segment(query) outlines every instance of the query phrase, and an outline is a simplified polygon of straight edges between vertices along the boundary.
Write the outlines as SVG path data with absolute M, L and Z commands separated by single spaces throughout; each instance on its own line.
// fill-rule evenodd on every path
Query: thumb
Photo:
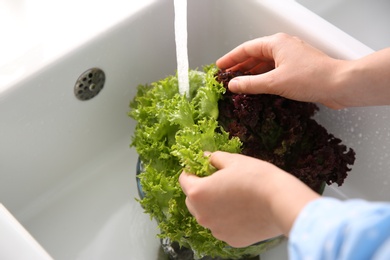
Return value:
M 278 94 L 276 88 L 272 87 L 273 84 L 276 78 L 277 80 L 277 75 L 274 74 L 277 72 L 277 68 L 268 72 L 262 74 L 254 75 L 241 76 L 233 78 L 229 83 L 228 87 L 230 91 L 234 93 L 253 94 Z
M 185 195 L 187 196 L 188 194 L 189 189 L 201 178 L 193 174 L 188 173 L 183 171 L 180 175 L 179 178 L 179 183 Z
M 219 170 L 226 168 L 228 166 L 235 161 L 235 157 L 240 156 L 242 155 L 226 152 L 220 151 L 216 151 L 211 154 L 209 159 L 211 164 L 216 168 Z

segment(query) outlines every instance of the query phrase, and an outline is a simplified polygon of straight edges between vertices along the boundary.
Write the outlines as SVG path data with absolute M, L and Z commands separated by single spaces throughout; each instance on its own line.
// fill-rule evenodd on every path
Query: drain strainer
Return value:
M 83 101 L 88 100 L 94 97 L 99 94 L 103 87 L 105 82 L 105 75 L 103 71 L 101 69 L 97 68 L 91 68 L 80 75 L 80 76 L 76 82 L 74 89 L 74 93 L 75 95 L 78 99 Z

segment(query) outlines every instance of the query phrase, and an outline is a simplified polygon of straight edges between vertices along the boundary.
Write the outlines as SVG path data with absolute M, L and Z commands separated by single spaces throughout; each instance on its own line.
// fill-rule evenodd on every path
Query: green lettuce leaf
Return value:
M 231 248 L 225 243 L 214 238 L 210 231 L 200 226 L 189 212 L 185 204 L 185 196 L 178 182 L 178 178 L 183 170 L 201 176 L 207 176 L 215 172 L 215 168 L 210 165 L 208 158 L 203 155 L 206 150 L 212 152 L 218 150 L 240 153 L 242 144 L 238 138 L 229 138 L 229 134 L 218 125 L 218 102 L 225 90 L 221 83 L 216 81 L 215 76 L 217 69 L 214 64 L 203 68 L 203 72 L 195 70 L 189 70 L 190 90 L 188 94 L 184 96 L 179 95 L 177 76 L 171 76 L 151 84 L 138 86 L 137 95 L 130 104 L 129 116 L 136 120 L 137 122 L 131 145 L 135 147 L 142 161 L 144 170 L 139 176 L 142 188 L 145 195 L 139 202 L 147 213 L 159 223 L 160 238 L 168 238 L 172 241 L 177 241 L 180 245 L 192 248 L 198 257 L 203 256 L 239 258 L 245 255 L 253 255 L 256 248 L 252 247 L 244 248 Z

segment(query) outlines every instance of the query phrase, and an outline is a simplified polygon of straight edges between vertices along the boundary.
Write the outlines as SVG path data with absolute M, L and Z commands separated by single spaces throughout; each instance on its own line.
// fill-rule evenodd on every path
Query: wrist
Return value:
M 321 81 L 319 81 L 320 87 L 320 91 L 317 93 L 321 93 L 319 102 L 328 107 L 334 109 L 341 109 L 350 106 L 350 101 L 347 99 L 351 98 L 351 94 L 347 93 L 350 91 L 350 80 L 353 74 L 354 66 L 353 61 L 339 60 L 328 57 L 327 62 L 322 73 L 323 77 Z
M 320 196 L 295 177 L 281 170 L 275 178 L 273 178 L 273 191 L 269 195 L 269 207 L 271 216 L 275 221 L 280 230 L 284 235 L 288 236 L 295 221 L 303 208 L 310 202 L 320 197 Z
M 361 73 L 360 74 L 361 68 L 357 61 L 350 61 L 338 60 L 338 65 L 334 67 L 334 73 L 331 79 L 331 89 L 330 93 L 333 98 L 334 105 L 336 106 L 330 107 L 338 109 L 349 107 L 359 106 L 359 102 L 364 102 L 364 98 L 362 99 L 356 97 L 362 96 L 363 89 L 358 86 L 365 83 L 359 82 Z
M 333 71 L 332 84 L 334 88 L 330 90 L 334 100 L 337 105 L 336 108 L 366 106 L 390 105 L 390 93 L 389 89 L 390 81 L 390 77 L 388 73 L 388 68 L 390 65 L 390 48 L 369 55 L 357 60 L 349 61 L 338 61 Z

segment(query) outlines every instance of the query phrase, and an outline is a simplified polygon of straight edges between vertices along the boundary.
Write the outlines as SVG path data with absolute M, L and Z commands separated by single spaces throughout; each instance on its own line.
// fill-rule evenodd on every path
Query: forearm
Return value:
M 334 83 L 333 98 L 340 107 L 375 106 L 386 105 L 390 105 L 390 75 L 389 71 L 390 67 L 390 47 L 357 60 L 351 61 L 340 61 L 340 66 L 337 67 L 336 75 L 333 77 Z
M 268 193 L 269 208 L 271 216 L 275 221 L 280 230 L 284 235 L 288 236 L 295 221 L 302 209 L 310 202 L 321 197 L 321 196 L 310 189 L 310 188 L 293 176 L 279 169 L 280 172 L 274 172 L 273 174 L 272 183 L 267 187 L 271 188 Z

